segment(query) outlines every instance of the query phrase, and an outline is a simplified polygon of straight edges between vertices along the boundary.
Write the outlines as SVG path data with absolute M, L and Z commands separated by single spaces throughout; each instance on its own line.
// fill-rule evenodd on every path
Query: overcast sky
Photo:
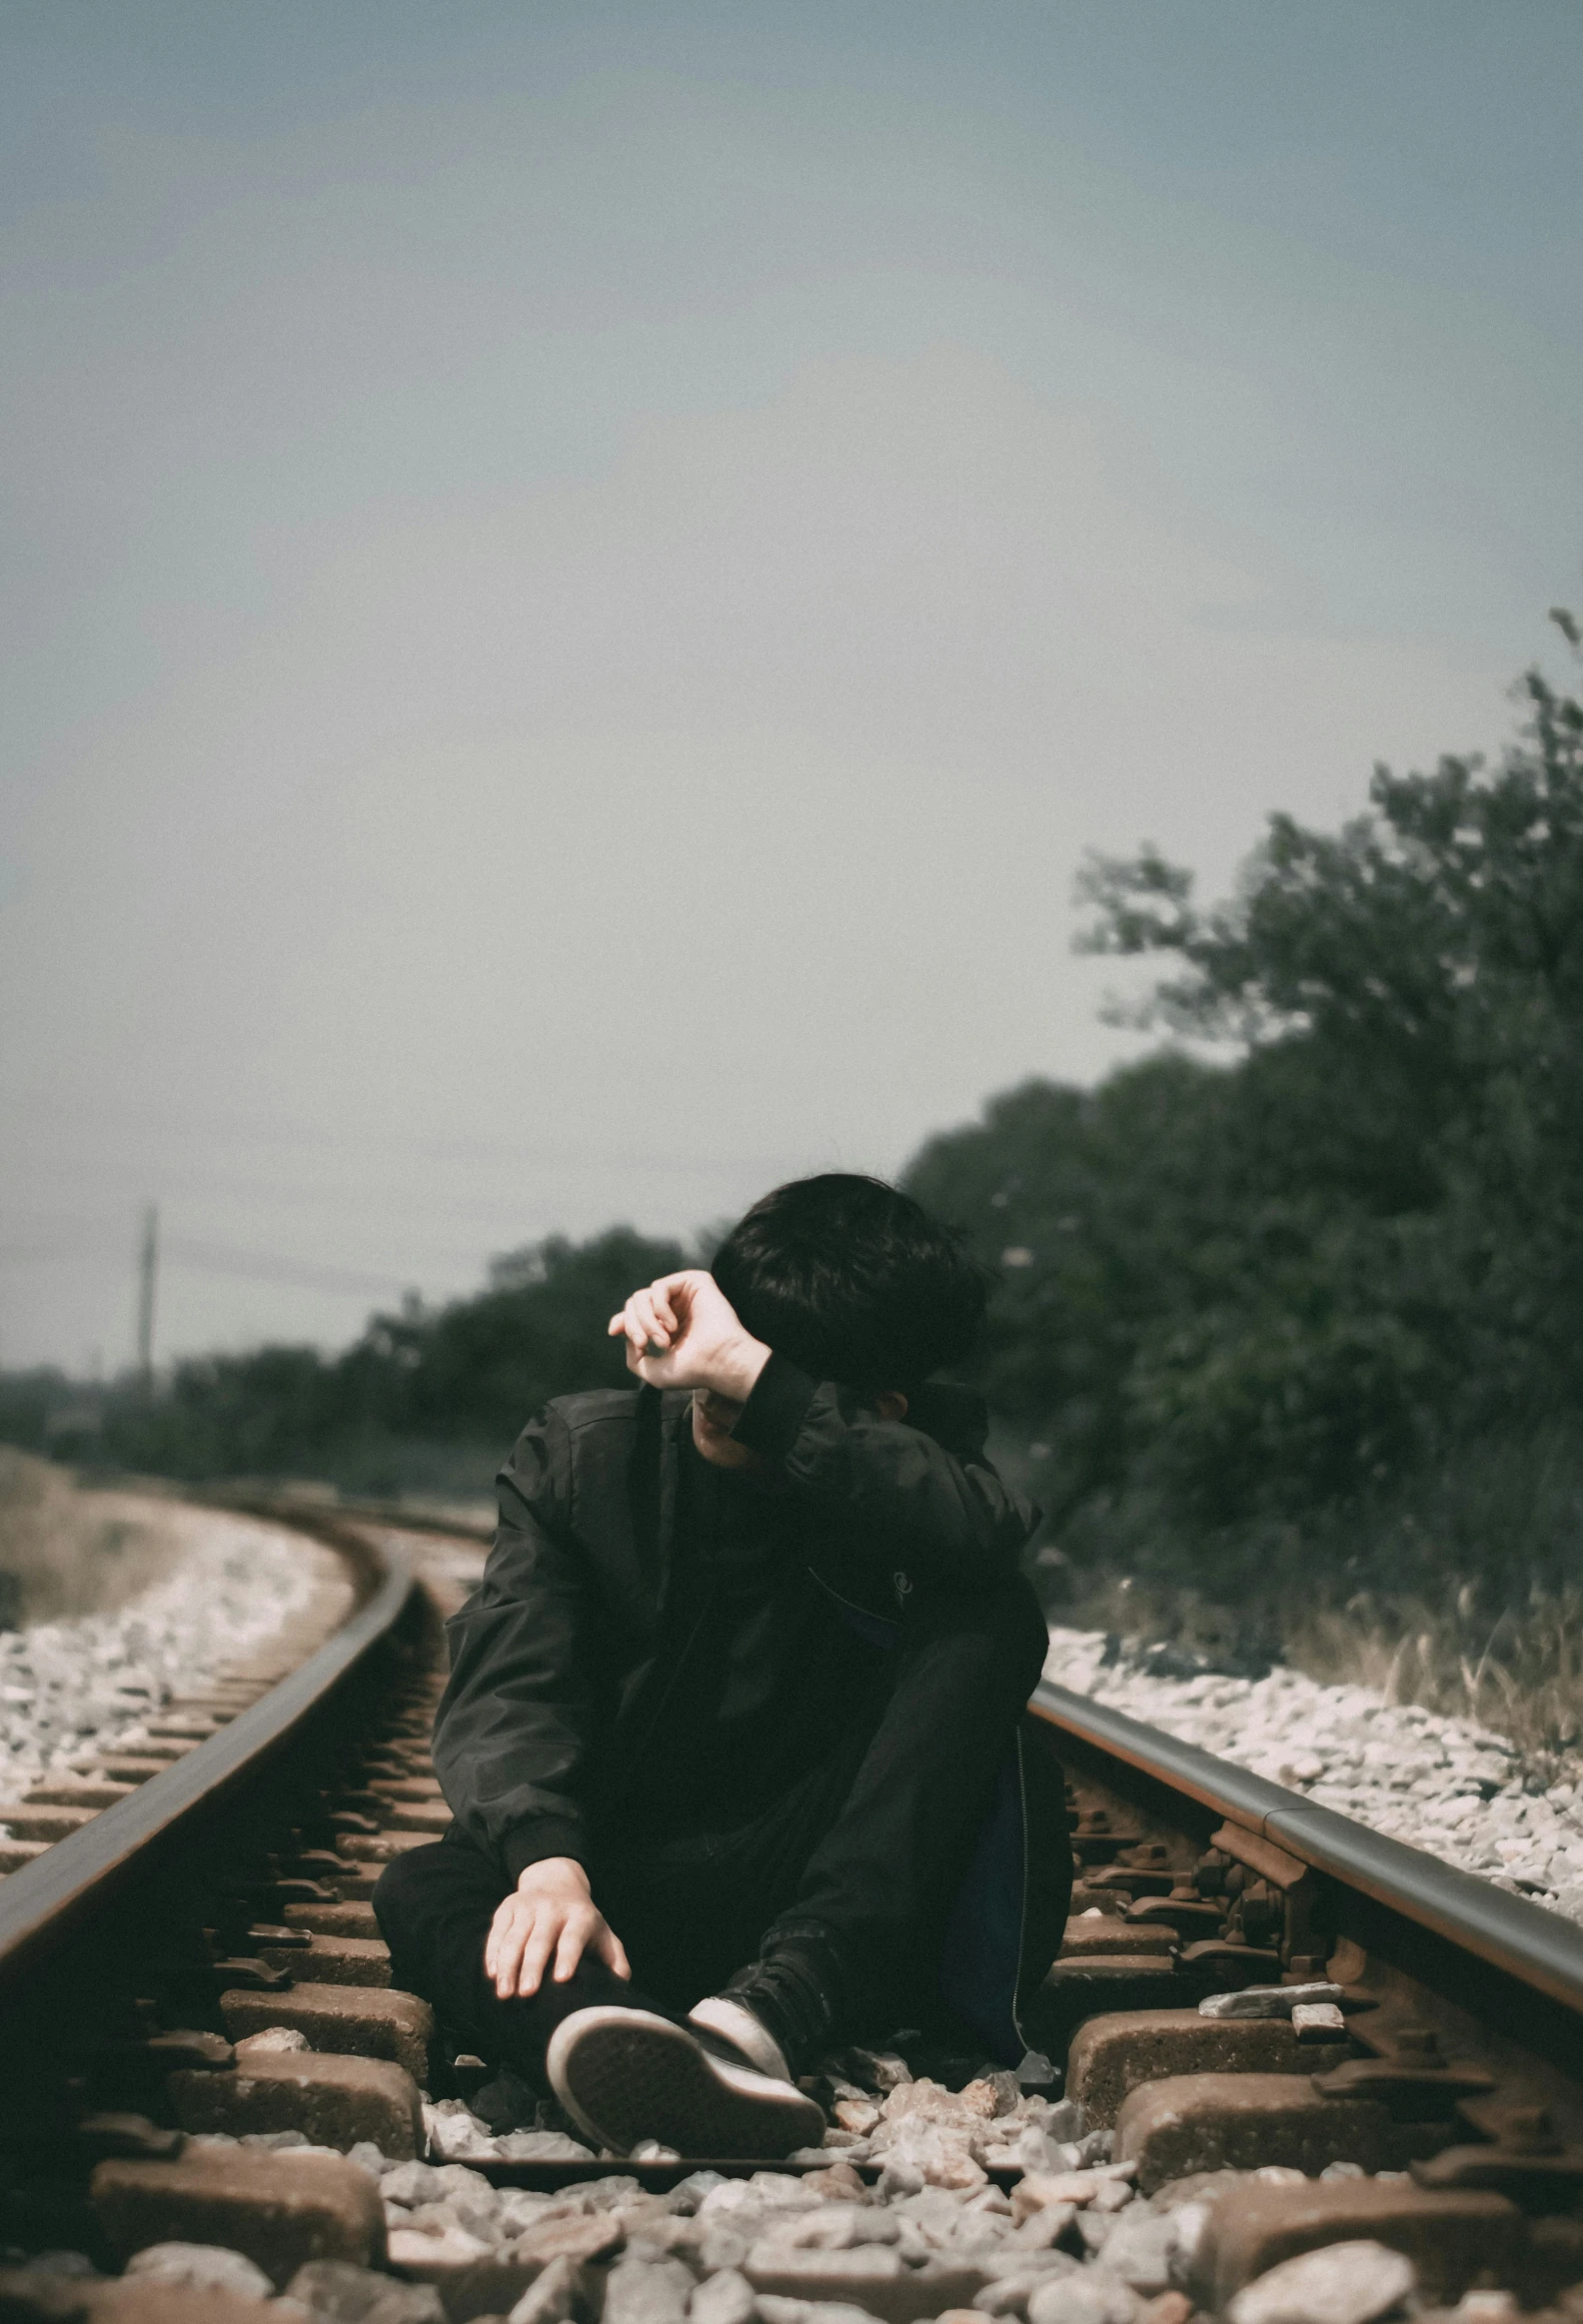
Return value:
M 161 1351 L 352 1335 L 375 1299 L 469 1289 L 492 1251 L 617 1220 L 687 1234 L 803 1167 L 898 1168 L 923 1137 L 1032 1073 L 1090 1080 L 1135 1045 L 1095 1016 L 1110 970 L 1070 956 L 1072 875 L 1084 849 L 1156 840 L 1220 887 L 1275 805 L 1329 823 L 1362 803 L 1371 764 L 1500 743 L 1512 675 L 1547 646 L 1545 607 L 1583 598 L 1582 13 L 1574 0 L 0 0 L 0 1363 L 127 1361 L 138 1206 L 162 1205 Z

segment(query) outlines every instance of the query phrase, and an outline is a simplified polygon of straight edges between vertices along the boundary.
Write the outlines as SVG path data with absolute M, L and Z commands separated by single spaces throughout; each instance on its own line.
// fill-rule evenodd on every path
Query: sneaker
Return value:
M 791 2080 L 788 2057 L 762 2020 L 745 2004 L 724 1994 L 704 1997 L 689 2013 L 689 2025 L 721 2038 L 751 2066 L 776 2079 Z
M 549 2076 L 558 2101 L 598 2145 L 624 2155 L 641 2141 L 656 2140 L 690 2158 L 781 2159 L 798 2147 L 819 2144 L 826 2124 L 820 2108 L 793 2084 L 758 2071 L 708 2032 L 692 2030 L 650 2010 L 610 2003 L 575 2011 L 555 2030 L 546 2055 Z

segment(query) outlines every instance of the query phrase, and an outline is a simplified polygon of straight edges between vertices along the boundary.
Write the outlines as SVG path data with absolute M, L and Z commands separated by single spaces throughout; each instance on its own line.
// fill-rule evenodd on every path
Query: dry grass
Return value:
M 83 1493 L 60 1468 L 0 1445 L 0 1626 L 17 1627 L 115 1609 L 166 1573 L 174 1547 L 168 1530 L 149 1520 L 144 1508 L 115 1495 Z
M 1518 1435 L 1470 1438 L 1355 1505 L 1255 1519 L 1217 1533 L 1194 1532 L 1145 1495 L 1124 1496 L 1071 1523 L 1042 1576 L 1061 1620 L 1182 1647 L 1216 1668 L 1247 1673 L 1278 1658 L 1322 1681 L 1370 1685 L 1392 1701 L 1478 1722 L 1515 1742 L 1536 1773 L 1583 1749 L 1583 1444 L 1571 1427 L 1549 1422 Z
M 1550 1778 L 1583 1748 L 1583 1586 L 1531 1587 L 1520 1600 L 1492 1610 L 1488 1588 L 1450 1581 L 1443 1595 L 1356 1592 L 1344 1599 L 1318 1582 L 1284 1583 L 1258 1605 L 1230 1609 L 1191 1587 L 1094 1575 L 1054 1618 L 1140 1642 L 1169 1642 L 1217 1669 L 1251 1677 L 1276 1658 L 1326 1684 L 1354 1684 L 1376 1689 L 1389 1704 L 1412 1704 L 1477 1723 L 1515 1742 L 1529 1770 Z
M 1481 1593 L 1471 1584 L 1449 1589 L 1444 1601 L 1379 1600 L 1362 1593 L 1338 1608 L 1311 1607 L 1295 1618 L 1286 1644 L 1288 1661 L 1324 1682 L 1345 1680 L 1378 1688 L 1388 1702 L 1420 1704 L 1437 1712 L 1470 1719 L 1510 1738 L 1540 1769 L 1583 1746 L 1583 1588 L 1530 1591 L 1525 1601 L 1492 1617 L 1481 1609 Z

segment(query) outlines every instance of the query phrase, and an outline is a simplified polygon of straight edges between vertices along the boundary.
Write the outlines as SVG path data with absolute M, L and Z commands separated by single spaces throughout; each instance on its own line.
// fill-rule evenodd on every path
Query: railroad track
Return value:
M 338 1628 L 309 1619 L 149 1721 L 146 1750 L 105 1752 L 65 1789 L 98 1806 L 38 1799 L 0 1813 L 26 1832 L 0 1885 L 0 2242 L 15 2252 L 68 2251 L 112 2270 L 151 2240 L 186 2240 L 257 2252 L 275 2278 L 311 2259 L 367 2260 L 385 2249 L 384 2220 L 375 2180 L 349 2160 L 189 2143 L 208 2131 L 255 2137 L 294 2131 L 344 2152 L 362 2139 L 399 2158 L 420 2154 L 433 2015 L 417 1997 L 393 1992 L 369 1899 L 385 1860 L 445 1827 L 426 1748 L 443 1663 L 442 1621 L 473 1585 L 482 1549 L 361 1518 L 261 1503 L 251 1508 L 334 1552 L 349 1584 Z M 80 2311 L 27 2305 L 56 2287 L 39 2274 L 0 2282 L 0 2317 L 73 2313 L 175 2320 L 189 2293 L 165 2281 L 88 2286 Z M 288 2025 L 308 2044 L 246 2056 L 251 2034 Z M 229 2313 L 219 2292 L 192 2295 L 191 2317 Z
M 111 1797 L 0 1880 L 0 2246 L 86 2259 L 0 2269 L 0 2324 L 241 2324 L 287 2286 L 313 2317 L 351 2324 L 385 2282 L 375 2324 L 522 2314 L 518 2324 L 593 2324 L 610 2284 L 606 2324 L 681 2324 L 678 2264 L 732 2289 L 714 2323 L 837 2324 L 776 2302 L 836 2299 L 894 2324 L 963 2309 L 1069 2324 L 1182 2324 L 1194 2308 L 1213 2314 L 1294 2254 L 1357 2241 L 1408 2255 L 1428 2305 L 1494 2284 L 1539 2308 L 1583 2281 L 1583 1936 L 1572 1924 L 1081 1697 L 1041 1685 L 1032 1708 L 1061 1734 L 1079 1872 L 1071 1919 L 1033 2031 L 1083 2112 L 1086 2146 L 1059 2146 L 1076 2114 L 980 2080 L 958 2100 L 905 2081 L 901 2061 L 848 2058 L 843 2146 L 775 2168 L 717 2158 L 481 2160 L 425 2180 L 422 2091 L 455 2093 L 427 2005 L 393 1989 L 369 1900 L 384 1860 L 445 1827 L 427 1743 L 443 1670 L 443 1620 L 473 1585 L 482 1547 L 393 1517 L 270 1507 L 344 1562 L 352 1611 L 289 1672 L 261 1657 L 149 1724 L 168 1752 L 104 1778 Z M 173 2242 L 244 2255 L 218 2289 L 140 2270 L 136 2254 Z M 946 2162 L 920 2190 L 884 2140 L 911 2104 L 937 2124 Z M 841 2249 L 833 2213 L 888 2202 L 921 2223 Z M 1045 2142 L 1051 2170 L 982 2136 L 989 2107 Z M 780 2231 L 801 2203 L 832 2213 L 800 2246 Z M 1068 2307 L 1076 2257 L 1111 2305 Z M 716 2216 L 701 2167 L 749 2186 Z M 1294 2017 L 1291 1997 L 1305 1984 L 1327 1989 Z
M 1057 1730 L 1068 1774 L 1077 1879 L 1065 1945 L 1046 1988 L 1048 2041 L 1066 2059 L 1065 2088 L 1113 2138 L 1146 2193 L 1194 2171 L 1280 2169 L 1303 2172 L 1303 2184 L 1261 2185 L 1216 2211 L 1192 2281 L 1211 2308 L 1295 2251 L 1368 2237 L 1412 2254 L 1430 2287 L 1451 2298 L 1484 2279 L 1541 2306 L 1583 2279 L 1583 1936 L 1575 1924 L 1123 1715 L 1045 1682 L 1032 1707 Z M 1329 2011 L 1294 2024 L 1283 1993 L 1321 1982 L 1335 1993 Z

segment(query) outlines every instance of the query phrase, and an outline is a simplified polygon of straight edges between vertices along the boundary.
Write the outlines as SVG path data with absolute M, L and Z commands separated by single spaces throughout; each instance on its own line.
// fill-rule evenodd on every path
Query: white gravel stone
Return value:
M 496 2134 L 458 2098 L 434 2102 L 424 2101 L 423 2112 L 430 2151 L 442 2161 L 460 2163 L 492 2160 L 545 2161 L 593 2161 L 594 2150 L 561 2132 L 517 2130 Z
M 1104 2244 L 1104 2266 L 1135 2291 L 1150 2297 L 1170 2288 L 1175 2280 L 1176 2226 L 1173 2214 L 1120 2218 Z
M 758 2294 L 756 2302 L 757 2309 L 765 2324 L 875 2324 L 868 2311 L 851 2303 L 799 2299 L 788 2296 Z
M 1095 2267 L 1080 2272 L 1055 2276 L 1035 2287 L 1027 2303 L 1028 2324 L 1133 2324 L 1141 2305 L 1137 2294 L 1117 2278 Z
M 848 2250 L 867 2243 L 896 2243 L 900 2234 L 900 2224 L 893 2210 L 849 2202 L 821 2203 L 817 2210 L 789 2214 L 784 2225 L 772 2230 L 773 2240 L 790 2248 Z
M 274 2288 L 270 2277 L 244 2254 L 223 2246 L 170 2241 L 144 2247 L 128 2260 L 125 2272 L 130 2276 L 150 2276 L 166 2282 L 210 2290 L 225 2290 L 255 2299 L 271 2299 Z
M 609 2274 L 605 2324 L 864 2324 L 950 2284 L 964 2288 L 959 2304 L 1012 2324 L 1145 2324 L 1147 2304 L 1170 2287 L 1186 2288 L 1195 2248 L 1216 2200 L 1234 2200 L 1238 2185 L 1303 2183 L 1303 2173 L 1284 2167 L 1218 2174 L 1212 2188 L 1184 2181 L 1181 2201 L 1137 2195 L 1134 2163 L 1101 2160 L 1097 2145 L 1087 2165 L 1014 2188 L 892 2182 L 889 2170 L 876 2190 L 812 2189 L 800 2175 L 766 2167 L 741 2180 L 702 2170 L 664 2196 L 646 2191 L 634 2175 L 589 2179 L 551 2193 L 496 2189 L 465 2163 L 428 2164 L 375 2158 L 388 2215 L 390 2263 L 449 2299 L 479 2259 L 509 2247 L 545 2213 L 611 2213 L 626 2235 Z M 1286 2263 L 1240 2293 L 1228 2324 L 1374 2324 L 1411 2298 L 1412 2266 L 1376 2244 L 1350 2244 Z M 1004 2117 L 984 2118 L 985 2085 L 956 2092 L 918 2081 L 911 2107 L 890 2116 L 898 2131 L 935 2138 L 987 2134 L 993 2122 L 1050 2119 L 1078 2130 L 1081 2110 L 1023 2097 Z M 512 2309 L 508 2324 L 567 2324 L 580 2313 L 581 2270 L 570 2260 L 554 2262 Z M 1488 2294 L 1479 2308 L 1463 2302 L 1460 2324 L 1511 2324 L 1510 2295 Z M 756 2292 L 754 2276 L 782 2283 L 785 2292 Z
M 1226 2020 L 1268 2019 L 1293 2016 L 1299 2005 L 1338 2004 L 1342 1994 L 1341 1986 L 1325 1981 L 1313 1981 L 1284 1987 L 1247 1987 L 1240 1990 L 1207 1996 L 1198 2003 L 1198 2013 L 1207 2017 Z
M 1321 2001 L 1297 2004 L 1291 2011 L 1292 2028 L 1299 2041 L 1318 2041 L 1337 2040 L 1346 2036 L 1345 2016 L 1337 2003 Z
M 507 2324 L 567 2324 L 567 2320 L 583 2310 L 582 2272 L 574 2262 L 564 2257 L 552 2261 L 509 2312 Z
M 752 2324 L 756 2309 L 754 2289 L 738 2270 L 723 2270 L 706 2280 L 693 2293 L 689 2312 L 694 2324 Z
M 85 2254 L 69 2249 L 53 2249 L 31 2254 L 21 2264 L 25 2272 L 83 2280 L 103 2280 L 94 2261 Z
M 388 2231 L 387 2248 L 390 2263 L 418 2281 L 442 2286 L 456 2281 L 481 2260 L 491 2256 L 493 2245 L 456 2225 L 437 2222 L 431 2227 L 395 2227 Z
M 1183 1680 L 1149 1675 L 1146 1648 L 1129 1644 L 1119 1652 L 1105 1633 L 1052 1628 L 1045 1678 L 1283 1784 L 1376 1830 L 1583 1921 L 1583 1763 L 1547 1784 L 1526 1773 L 1516 1744 L 1471 1721 L 1386 1702 L 1377 1691 L 1357 1685 L 1326 1685 L 1281 1665 L 1258 1681 L 1206 1674 Z
M 609 2272 L 602 2311 L 605 2324 L 681 2324 L 695 2283 L 690 2270 L 678 2259 L 647 2260 L 628 2258 L 619 2261 Z
M 282 2026 L 272 2026 L 241 2038 L 234 2046 L 238 2057 L 244 2058 L 257 2054 L 295 2053 L 309 2051 L 310 2045 L 306 2037 L 299 2029 Z
M 1407 2301 L 1415 2290 L 1416 2274 L 1410 2259 L 1373 2241 L 1359 2240 L 1335 2244 L 1283 2261 L 1237 2293 L 1227 2311 L 1230 2324 L 1370 2324 Z
M 592 2150 L 568 2134 L 560 2131 L 520 2129 L 500 2134 L 495 2141 L 498 2158 L 505 2160 L 539 2162 L 585 2161 L 592 2159 Z

